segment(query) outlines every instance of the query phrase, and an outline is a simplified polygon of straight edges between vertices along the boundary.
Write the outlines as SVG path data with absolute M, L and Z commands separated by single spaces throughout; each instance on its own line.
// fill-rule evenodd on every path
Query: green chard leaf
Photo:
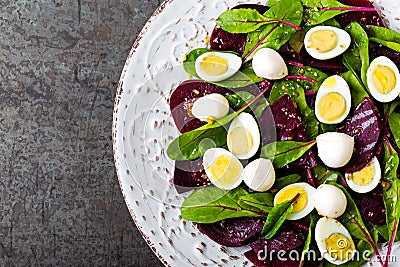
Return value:
M 279 229 L 286 219 L 289 214 L 293 211 L 293 207 L 296 200 L 299 195 L 298 193 L 292 200 L 288 200 L 282 203 L 275 205 L 269 213 L 261 233 L 266 239 L 269 239 L 273 237 Z
M 294 76 L 301 76 L 313 79 L 318 83 L 315 83 L 315 84 L 308 81 L 302 80 L 296 80 L 297 83 L 301 85 L 304 89 L 306 91 L 311 91 L 317 92 L 320 86 L 325 79 L 328 78 L 328 75 L 321 71 L 315 68 L 308 66 L 299 67 L 295 66 L 288 66 L 289 74 L 289 75 Z
M 385 164 L 383 177 L 384 181 L 389 183 L 389 188 L 383 191 L 383 196 L 385 205 L 386 213 L 386 223 L 388 231 L 388 236 L 391 237 L 392 235 L 392 231 L 395 227 L 395 220 L 398 223 L 400 216 L 400 200 L 399 195 L 400 181 L 397 176 L 397 170 L 399 166 L 399 157 L 391 145 L 387 143 L 385 146 L 385 155 L 384 160 Z
M 241 206 L 243 206 L 247 205 L 253 208 L 259 209 L 261 213 L 262 212 L 269 213 L 274 205 L 273 206 L 274 196 L 272 193 L 251 193 L 253 194 L 249 194 L 241 196 L 240 199 Z
M 301 258 L 299 265 L 299 267 L 302 267 L 304 264 L 305 257 L 308 252 L 310 249 L 310 245 L 313 239 L 313 233 L 315 230 L 316 220 L 317 222 L 318 218 L 316 215 L 312 214 L 310 216 L 310 222 L 308 234 L 302 251 Z
M 368 37 L 366 33 L 362 27 L 357 22 L 353 22 L 346 26 L 345 30 L 350 34 L 352 41 L 350 46 L 343 55 L 343 63 L 348 69 L 352 71 L 354 75 L 358 78 L 365 87 L 367 87 L 367 80 L 366 76 L 367 70 L 369 66 L 369 44 Z
M 305 7 L 304 11 L 306 20 L 306 25 L 316 25 L 326 21 L 338 15 L 351 11 L 371 11 L 375 10 L 371 8 L 360 7 L 356 7 L 345 5 L 335 0 L 302 0 L 302 3 Z
M 280 20 L 275 18 L 261 15 L 257 10 L 251 9 L 241 8 L 243 9 L 237 9 L 229 10 L 221 14 L 216 20 L 216 24 L 224 30 L 231 33 L 248 33 L 252 32 L 256 30 L 262 26 L 267 24 L 280 22 L 286 24 L 293 27 L 297 27 L 298 26 L 285 21 Z
M 273 86 L 271 91 L 269 100 L 271 104 L 272 104 L 284 95 L 288 94 L 296 105 L 300 113 L 300 116 L 305 126 L 307 135 L 310 140 L 316 138 L 318 134 L 319 124 L 314 112 L 307 104 L 303 87 L 299 85 L 296 81 L 292 80 L 287 81 L 283 80 L 281 81 L 276 81 Z
M 276 179 L 274 184 L 273 187 L 273 188 L 277 189 L 281 189 L 286 186 L 300 181 L 301 180 L 301 176 L 298 174 L 293 174 L 279 178 Z
M 305 142 L 289 141 L 276 141 L 278 142 L 271 143 L 264 146 L 261 150 L 261 157 L 273 160 L 273 164 L 275 168 L 281 168 L 286 165 L 298 159 L 308 151 L 316 142 L 314 141 Z
M 326 183 L 337 182 L 342 176 L 342 174 L 338 172 L 333 171 L 322 165 L 318 165 L 312 169 L 313 175 L 320 185 L 321 184 Z
M 181 209 L 181 214 L 183 219 L 199 223 L 214 223 L 225 219 L 251 216 L 252 217 L 264 217 L 268 214 L 259 211 L 260 209 L 247 204 L 243 204 L 240 199 L 250 194 L 244 189 L 239 187 L 230 191 L 223 190 L 216 187 L 206 187 L 193 192 L 183 203 Z
M 230 108 L 234 110 L 237 110 L 244 106 L 247 102 L 251 101 L 254 97 L 255 96 L 251 93 L 246 91 L 239 91 L 232 94 L 227 95 L 226 98 L 228 100 Z M 250 108 L 249 107 L 244 111 L 249 112 Z
M 361 81 L 356 75 L 353 71 L 348 71 L 344 73 L 339 74 L 348 84 L 350 88 L 352 100 L 352 105 L 356 106 L 361 102 L 363 98 L 368 97 L 369 97 L 367 91 Z
M 252 59 L 254 55 L 259 49 L 267 47 L 277 50 L 289 40 L 296 31 L 296 29 L 281 22 L 264 25 L 256 30 L 248 34 L 245 50 L 242 56 L 245 63 L 246 62 Z M 302 20 L 303 9 L 300 0 L 287 0 L 274 3 L 264 15 L 265 17 L 272 18 L 299 26 Z
M 369 40 L 383 45 L 389 48 L 398 52 L 400 52 L 400 34 L 390 29 L 383 27 L 376 26 L 372 25 L 369 25 L 364 28 L 369 36 Z

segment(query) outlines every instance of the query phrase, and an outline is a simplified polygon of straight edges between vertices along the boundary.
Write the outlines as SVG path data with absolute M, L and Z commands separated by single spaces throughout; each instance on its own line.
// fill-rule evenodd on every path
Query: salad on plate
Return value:
M 256 266 L 359 266 L 374 259 L 380 266 L 388 266 L 396 260 L 392 255 L 393 246 L 399 239 L 400 200 L 399 196 L 400 104 L 400 34 L 385 27 L 374 7 L 366 0 L 269 0 L 266 5 L 242 4 L 221 14 L 218 18 L 207 47 L 195 48 L 184 57 L 184 69 L 191 78 L 176 87 L 170 98 L 170 108 L 175 123 L 181 134 L 168 145 L 167 154 L 175 163 L 173 182 L 178 192 L 187 196 L 181 207 L 182 219 L 194 222 L 200 231 L 219 244 L 230 247 L 248 246 L 245 257 Z M 388 245 L 385 254 L 379 248 L 382 243 Z

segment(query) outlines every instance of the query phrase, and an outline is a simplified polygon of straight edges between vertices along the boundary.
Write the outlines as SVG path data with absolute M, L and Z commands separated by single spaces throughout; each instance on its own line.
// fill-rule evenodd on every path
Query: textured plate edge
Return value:
M 140 225 L 136 217 L 136 215 L 129 203 L 123 190 L 121 170 L 118 168 L 119 164 L 117 144 L 117 135 L 116 131 L 117 127 L 117 116 L 119 111 L 120 105 L 121 96 L 123 92 L 123 85 L 126 74 L 132 58 L 141 42 L 142 39 L 158 16 L 167 6 L 175 0 L 165 0 L 156 10 L 150 17 L 147 21 L 135 40 L 126 59 L 124 67 L 121 73 L 118 85 L 114 103 L 113 117 L 112 130 L 112 137 L 114 160 L 117 175 L 121 191 L 125 202 L 131 216 L 137 228 L 146 242 L 149 247 L 163 264 L 168 267 L 172 267 L 164 257 L 157 250 L 155 246 L 151 244 L 149 237 L 145 234 Z

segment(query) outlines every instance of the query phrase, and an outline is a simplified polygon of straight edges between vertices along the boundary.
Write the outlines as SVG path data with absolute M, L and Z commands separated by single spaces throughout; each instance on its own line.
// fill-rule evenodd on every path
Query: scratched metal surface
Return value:
M 34 0 L 0 0 L 0 266 L 162 266 L 142 238 L 129 215 L 121 194 L 114 168 L 111 137 L 111 130 L 114 98 L 120 74 L 132 43 L 147 19 L 160 3 L 154 0 Z

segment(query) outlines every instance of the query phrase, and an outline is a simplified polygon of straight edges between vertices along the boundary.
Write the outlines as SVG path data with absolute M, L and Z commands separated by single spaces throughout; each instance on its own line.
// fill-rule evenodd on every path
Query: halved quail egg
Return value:
M 287 216 L 287 220 L 297 220 L 305 217 L 314 209 L 314 205 L 313 201 L 314 195 L 316 189 L 307 183 L 302 182 L 300 183 L 295 183 L 287 186 L 281 189 L 276 195 L 274 199 L 274 206 L 288 200 L 292 200 L 298 193 L 298 196 L 294 203 L 293 211 Z
M 310 29 L 306 34 L 304 39 L 305 49 L 313 58 L 321 60 L 325 60 L 333 58 L 338 56 L 347 50 L 351 42 L 351 38 L 349 34 L 345 31 L 341 29 L 335 27 L 329 26 L 317 26 Z
M 248 159 L 255 155 L 259 148 L 260 144 L 260 131 L 258 125 L 256 121 L 252 115 L 248 113 L 242 112 L 233 120 L 228 130 L 227 137 L 227 143 L 229 151 L 239 159 Z
M 335 219 L 331 218 L 324 217 L 319 219 L 316 225 L 315 230 L 315 239 L 319 250 L 320 250 L 322 257 L 331 263 L 338 265 L 344 264 L 345 263 L 352 259 L 355 254 L 356 250 L 354 242 L 349 232 L 340 222 Z
M 236 187 L 242 182 L 242 178 L 243 166 L 239 160 L 231 153 L 225 149 L 221 148 L 210 148 L 204 153 L 203 160 L 203 164 L 206 174 L 212 183 L 216 186 L 222 189 L 228 190 L 232 189 Z
M 346 173 L 345 175 L 348 186 L 354 191 L 358 193 L 366 193 L 371 191 L 376 188 L 380 181 L 381 177 L 381 169 L 380 164 L 377 158 L 373 156 L 373 159 L 365 167 L 358 171 L 351 173 Z
M 371 94 L 377 101 L 386 103 L 394 100 L 400 93 L 400 76 L 399 71 L 397 67 L 393 61 L 383 55 L 374 59 L 371 63 L 367 70 L 367 82 L 368 88 Z
M 336 124 L 342 122 L 348 115 L 350 111 L 351 105 L 351 95 L 349 87 L 346 81 L 341 77 L 337 75 L 333 75 L 324 80 L 319 89 L 316 96 L 315 109 L 315 113 L 318 120 L 323 123 L 328 124 Z
M 251 189 L 260 192 L 266 191 L 272 187 L 275 181 L 275 171 L 271 160 L 263 158 L 259 158 L 249 163 L 244 169 L 242 177 L 244 182 Z
M 227 99 L 223 95 L 216 93 L 211 93 L 213 94 L 206 95 L 197 99 L 194 103 L 192 107 L 191 112 L 193 116 L 203 121 L 213 122 L 214 121 L 222 118 L 229 113 L 229 103 Z
M 242 59 L 238 56 L 234 54 L 230 53 L 216 52 L 206 52 L 197 58 L 195 63 L 195 67 L 197 75 L 203 80 L 211 82 L 215 82 L 224 80 L 232 76 L 237 73 L 240 68 L 242 63 Z

